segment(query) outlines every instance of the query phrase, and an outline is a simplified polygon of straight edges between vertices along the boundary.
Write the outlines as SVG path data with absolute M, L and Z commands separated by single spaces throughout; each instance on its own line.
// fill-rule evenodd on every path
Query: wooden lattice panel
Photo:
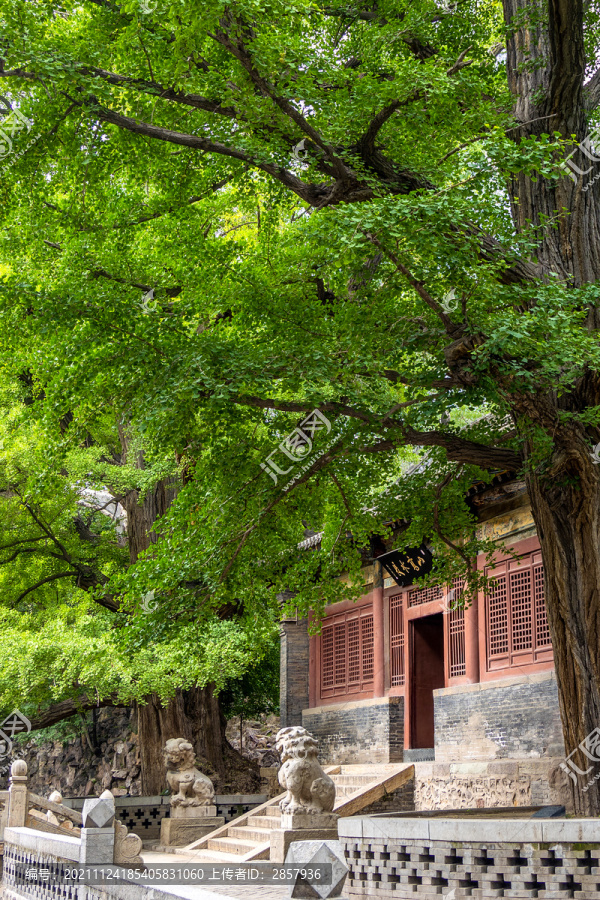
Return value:
M 346 622 L 335 623 L 334 630 L 334 683 L 336 687 L 345 685 L 346 681 Z
M 534 577 L 534 592 L 535 612 L 536 634 L 536 643 L 538 647 L 550 645 L 551 643 L 545 600 L 544 579 L 544 570 L 542 565 L 534 567 L 533 571 Z
M 390 625 L 389 629 L 390 639 L 391 686 L 401 686 L 405 684 L 405 640 L 403 610 L 403 595 L 400 593 L 390 597 L 389 606 Z
M 544 596 L 544 575 L 540 551 L 535 551 L 519 560 L 512 558 L 500 564 L 490 575 L 491 588 L 486 600 L 486 619 L 488 662 L 488 670 L 515 667 L 553 659 Z
M 510 574 L 511 628 L 512 651 L 531 649 L 533 645 L 531 587 L 531 569 L 524 569 Z
M 442 589 L 438 585 L 426 588 L 415 589 L 408 591 L 408 606 L 409 608 L 432 601 L 442 599 Z
M 488 597 L 488 652 L 490 657 L 506 654 L 508 650 L 508 617 L 507 600 L 506 577 L 502 576 L 496 579 Z
M 348 683 L 352 684 L 360 681 L 361 673 L 360 631 L 360 626 L 358 618 L 350 620 L 347 624 L 348 644 Z
M 323 688 L 329 688 L 333 687 L 334 681 L 334 629 L 332 625 L 327 627 L 323 627 L 321 637 L 321 655 L 322 677 L 322 684 Z
M 371 687 L 374 675 L 374 631 L 372 606 L 329 617 L 324 620 L 320 641 L 321 675 L 321 695 L 328 697 L 360 692 Z
M 457 607 L 449 613 L 448 631 L 449 651 L 449 674 L 451 678 L 466 675 L 465 642 L 465 628 L 464 607 Z M 464 588 L 464 579 L 453 579 L 453 593 L 452 606 L 456 605 L 461 602 Z
M 362 667 L 362 675 L 364 679 L 369 679 L 373 678 L 374 670 L 374 631 L 373 616 L 366 616 L 360 619 L 361 625 L 361 645 Z

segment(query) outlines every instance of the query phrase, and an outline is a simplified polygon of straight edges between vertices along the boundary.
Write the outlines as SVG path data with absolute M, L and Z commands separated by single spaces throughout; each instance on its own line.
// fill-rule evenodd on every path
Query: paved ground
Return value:
M 230 883 L 225 885 L 211 885 L 159 886 L 160 890 L 191 900 L 223 900 L 228 897 L 234 900 L 288 900 L 290 893 L 290 885 L 259 885 Z M 169 865 L 184 865 L 187 863 L 204 864 L 208 861 L 197 853 L 175 854 L 144 850 L 141 857 L 148 866 L 164 864 Z M 238 857 L 231 856 L 231 865 L 233 869 L 235 861 L 239 861 Z M 219 854 L 220 858 L 217 864 L 222 866 L 224 854 Z

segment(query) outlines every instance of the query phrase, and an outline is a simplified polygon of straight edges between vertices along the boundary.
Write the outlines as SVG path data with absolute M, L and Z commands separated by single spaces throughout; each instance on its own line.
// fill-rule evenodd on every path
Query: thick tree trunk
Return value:
M 251 764 L 239 757 L 226 741 L 225 734 L 226 723 L 211 685 L 204 688 L 197 687 L 186 691 L 179 691 L 166 707 L 162 705 L 156 695 L 149 696 L 146 703 L 137 706 L 140 747 L 142 792 L 147 795 L 159 794 L 167 788 L 163 749 L 167 739 L 180 737 L 188 739 L 194 746 L 200 768 L 218 785 L 227 783 L 227 768 L 237 771 L 245 769 L 247 787 L 254 788 L 257 783 L 257 773 Z M 155 521 L 165 513 L 177 494 L 178 484 L 171 480 L 161 480 L 140 501 L 140 492 L 134 489 L 127 493 L 124 503 L 127 514 L 127 533 L 131 564 L 135 563 L 141 553 L 158 540 L 153 530 Z M 121 437 L 125 459 L 127 454 L 127 437 L 123 431 Z M 142 454 L 136 458 L 136 467 L 145 468 Z
M 138 705 L 138 723 L 141 759 L 141 777 L 143 794 L 160 794 L 167 787 L 163 748 L 168 739 L 180 737 L 188 739 L 193 745 L 196 752 L 199 766 L 209 776 L 219 775 L 222 779 L 225 774 L 225 721 L 220 710 L 218 700 L 210 686 L 204 689 L 197 688 L 187 691 L 179 691 L 167 707 L 162 706 L 156 695 L 151 695 L 146 705 Z
M 554 443 L 550 459 L 542 465 L 529 461 L 528 488 L 544 561 L 546 602 L 553 646 L 565 746 L 572 763 L 566 760 L 576 813 L 600 815 L 600 782 L 592 780 L 600 770 L 600 742 L 594 750 L 594 733 L 600 724 L 600 467 L 594 464 L 590 449 L 600 438 L 600 433 L 577 422 L 578 414 L 600 403 L 600 383 L 595 372 L 588 372 L 571 391 L 561 395 L 552 389 L 526 396 L 510 386 L 515 423 L 527 421 L 539 426 Z M 600 184 L 586 177 L 591 168 L 589 154 L 590 111 L 584 96 L 583 77 L 587 67 L 582 0 L 503 0 L 507 37 L 507 76 L 515 100 L 514 111 L 519 127 L 511 132 L 515 140 L 556 132 L 572 143 L 576 176 L 568 169 L 559 181 L 520 174 L 508 185 L 516 231 L 537 236 L 535 257 L 548 281 L 554 277 L 573 288 L 600 281 Z M 600 327 L 600 311 L 590 304 L 586 326 L 592 330 Z M 536 455 L 527 440 L 524 453 L 530 461 Z
M 556 470 L 542 477 L 528 476 L 528 488 L 544 561 L 546 602 L 556 670 L 564 738 L 567 754 L 575 753 L 564 765 L 570 776 L 575 809 L 580 815 L 600 816 L 600 782 L 593 779 L 600 771 L 600 485 L 589 447 L 584 440 L 575 441 L 572 446 L 556 453 Z
M 198 766 L 212 781 L 218 793 L 257 793 L 260 788 L 260 770 L 256 763 L 244 758 L 230 746 L 225 737 L 226 722 L 211 686 L 184 691 L 178 691 L 175 697 L 166 707 L 162 706 L 156 696 L 150 696 L 146 705 L 138 705 L 138 727 L 141 761 L 142 792 L 146 795 L 160 794 L 167 788 L 163 749 L 166 742 L 169 738 L 184 737 L 191 742 L 196 752 Z

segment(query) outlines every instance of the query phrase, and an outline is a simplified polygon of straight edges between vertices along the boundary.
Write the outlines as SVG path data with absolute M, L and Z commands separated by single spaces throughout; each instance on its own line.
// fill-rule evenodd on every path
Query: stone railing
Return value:
M 351 897 L 377 897 L 381 900 L 429 900 L 434 896 L 455 900 L 470 897 L 486 900 L 499 897 L 538 898 L 600 900 L 600 819 L 567 819 L 519 818 L 516 809 L 514 818 L 460 817 L 407 818 L 384 816 L 342 818 L 339 822 L 339 834 L 350 870 L 345 892 Z
M 142 862 L 139 852 L 143 841 L 136 835 L 128 832 L 126 827 L 115 818 L 115 803 L 112 794 L 108 790 L 98 798 L 87 799 L 84 803 L 82 812 L 71 809 L 57 801 L 61 799 L 57 791 L 48 800 L 27 789 L 27 766 L 24 760 L 17 760 L 11 767 L 10 785 L 3 812 L 3 836 L 5 857 L 15 848 L 33 843 L 39 850 L 48 834 L 67 842 L 63 847 L 71 847 L 71 853 L 77 852 L 80 863 L 91 860 L 135 867 Z M 65 858 L 73 861 L 73 855 Z
M 116 816 L 128 830 L 140 836 L 144 840 L 159 840 L 162 820 L 170 814 L 170 796 L 157 795 L 134 797 L 125 796 L 115 798 Z M 266 802 L 268 798 L 267 794 L 249 795 L 217 795 L 215 795 L 216 815 L 223 817 L 226 823 Z M 84 798 L 72 798 L 63 800 L 64 805 L 75 810 L 82 810 L 84 802 Z

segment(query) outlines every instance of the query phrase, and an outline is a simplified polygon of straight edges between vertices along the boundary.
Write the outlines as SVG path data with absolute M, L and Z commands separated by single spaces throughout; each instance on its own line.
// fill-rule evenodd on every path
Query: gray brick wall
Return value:
M 302 712 L 309 704 L 309 639 L 307 627 L 307 619 L 283 621 L 281 625 L 280 687 L 280 720 L 282 728 L 302 724 Z
M 555 673 L 549 672 L 491 683 L 447 688 L 435 692 L 435 740 L 436 762 L 563 756 L 564 750 Z
M 368 701 L 350 701 L 346 703 L 304 710 L 301 723 L 319 740 L 319 757 L 323 765 L 345 764 L 401 762 L 403 758 L 404 734 L 404 697 L 392 697 Z

